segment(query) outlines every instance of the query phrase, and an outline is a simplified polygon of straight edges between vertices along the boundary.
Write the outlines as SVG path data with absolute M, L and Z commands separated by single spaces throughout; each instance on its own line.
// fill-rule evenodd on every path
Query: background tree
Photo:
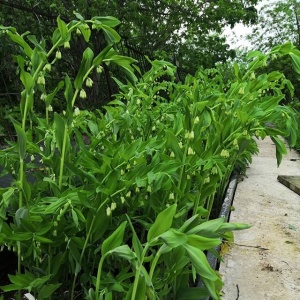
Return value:
M 95 15 L 110 15 L 118 18 L 121 22 L 117 30 L 121 36 L 123 43 L 141 49 L 142 53 L 154 58 L 163 58 L 173 62 L 193 73 L 200 67 L 210 68 L 217 62 L 224 62 L 230 57 L 234 57 L 235 53 L 220 35 L 224 27 L 228 25 L 232 27 L 237 23 L 253 24 L 256 20 L 257 14 L 255 6 L 259 0 L 161 0 L 157 1 L 149 0 L 138 1 L 134 0 L 56 0 L 48 1 L 26 0 L 0 0 L 0 18 L 2 24 L 16 27 L 19 33 L 27 31 L 37 36 L 38 41 L 42 37 L 46 40 L 50 38 L 50 33 L 56 23 L 56 18 L 59 14 L 62 19 L 67 22 L 74 18 L 73 12 L 77 11 L 85 18 L 90 18 Z M 16 52 L 12 45 L 6 41 L 2 41 L 0 45 L 0 56 L 2 64 L 0 68 L 1 76 L 10 80 L 1 80 L 0 89 L 4 92 L 14 92 L 17 86 L 14 64 L 9 58 L 11 53 Z M 102 80 L 99 84 L 95 84 L 88 97 L 93 105 L 99 104 L 99 99 L 109 100 L 107 96 L 112 94 L 111 87 L 112 82 L 110 74 L 112 70 L 105 66 L 104 73 L 98 80 Z M 62 65 L 60 69 L 73 68 L 75 74 L 80 62 L 76 58 L 81 56 L 85 43 L 83 38 L 78 37 L 75 41 L 77 47 L 71 47 L 69 54 L 69 62 L 67 66 Z M 93 42 L 96 52 L 101 51 L 105 44 L 103 35 L 99 35 Z M 6 97 L 3 101 L 7 101 Z
M 256 25 L 254 25 L 252 33 L 247 36 L 247 38 L 251 43 L 251 48 L 254 50 L 259 50 L 263 52 L 267 52 L 273 47 L 290 41 L 300 49 L 300 0 L 286 0 L 284 1 L 280 1 L 268 3 L 262 7 L 258 13 L 258 21 Z M 272 60 L 265 71 L 266 72 L 270 72 L 276 70 L 278 70 L 285 74 L 286 78 L 292 82 L 295 88 L 295 93 L 294 98 L 288 91 L 286 94 L 286 103 L 297 103 L 300 98 L 300 85 L 299 80 L 293 71 L 292 63 L 289 57 L 282 57 Z
M 279 1 L 265 4 L 260 10 L 258 16 L 257 24 L 253 26 L 253 32 L 247 36 L 248 40 L 251 41 L 252 48 L 259 49 L 264 52 L 270 50 L 273 46 L 285 43 L 290 41 L 299 47 L 300 45 L 300 0 L 286 0 L 284 1 Z

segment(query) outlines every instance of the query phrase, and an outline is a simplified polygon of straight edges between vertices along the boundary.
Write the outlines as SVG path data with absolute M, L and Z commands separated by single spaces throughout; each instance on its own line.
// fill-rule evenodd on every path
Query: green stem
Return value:
M 67 124 L 65 124 L 64 133 L 64 137 L 63 141 L 61 157 L 60 162 L 59 182 L 59 188 L 61 191 L 62 185 L 63 176 L 64 166 L 65 158 L 66 148 L 67 134 L 68 128 Z
M 154 271 L 158 261 L 161 256 L 161 250 L 162 250 L 168 246 L 165 244 L 163 244 L 159 249 L 157 252 L 157 253 L 151 265 L 149 275 L 150 279 L 152 279 Z
M 178 186 L 177 186 L 180 191 L 182 183 L 183 179 L 183 176 L 185 168 L 185 164 L 188 150 L 189 144 L 188 142 L 187 142 L 185 147 L 183 156 L 182 161 L 182 166 L 180 172 Z M 178 201 L 178 195 L 176 195 L 175 203 L 179 202 Z
M 209 196 L 207 207 L 208 213 L 207 220 L 209 219 L 211 212 L 213 206 L 215 193 L 213 193 L 213 194 Z
M 98 207 L 94 214 L 87 234 L 83 248 L 81 252 L 79 263 L 81 264 L 86 248 L 87 250 L 87 245 L 91 236 L 94 223 L 95 222 L 97 213 L 101 210 L 104 205 L 110 200 L 110 198 L 106 198 L 104 202 Z M 73 280 L 73 282 L 71 290 L 71 299 L 73 299 L 75 287 L 76 282 L 78 274 L 75 274 Z M 123 188 L 117 191 L 113 194 L 110 196 L 112 197 L 122 192 L 126 188 Z M 101 277 L 101 272 L 100 275 Z M 98 274 L 97 277 L 98 279 Z
M 135 273 L 135 278 L 133 288 L 131 299 L 132 300 L 136 300 L 136 295 L 139 279 L 142 266 L 143 262 L 149 247 L 149 243 L 146 243 L 145 248 L 144 248 L 140 262 L 140 263 L 137 267 Z
M 193 212 L 193 216 L 197 214 L 198 206 L 199 208 L 200 198 L 202 193 L 201 193 L 203 185 L 202 181 L 201 184 L 199 191 L 200 191 L 200 192 L 197 198 L 196 199 L 195 204 L 194 202 Z
M 101 279 L 102 268 L 104 260 L 109 253 L 109 252 L 105 254 L 107 255 L 102 256 L 99 263 L 97 273 L 96 283 L 95 292 L 95 299 L 98 299 L 99 297 L 99 291 L 100 287 Z

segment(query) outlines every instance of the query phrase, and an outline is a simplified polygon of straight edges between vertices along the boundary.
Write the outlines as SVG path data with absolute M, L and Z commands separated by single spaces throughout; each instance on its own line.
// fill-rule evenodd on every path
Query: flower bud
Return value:
M 204 179 L 204 183 L 209 183 L 210 181 L 210 177 L 209 176 Z
M 169 196 L 169 200 L 174 200 L 174 193 L 170 193 Z
M 114 211 L 115 210 L 117 206 L 115 202 L 112 202 L 111 205 L 111 211 Z
M 191 156 L 195 154 L 194 150 L 190 147 L 188 149 L 188 155 Z
M 57 60 L 60 60 L 62 57 L 62 55 L 59 49 L 58 51 L 57 49 L 56 54 L 55 56 Z
M 200 121 L 198 116 L 196 116 L 196 118 L 194 120 L 194 124 L 198 124 L 199 122 Z
M 70 49 L 70 45 L 69 41 L 65 41 L 67 42 L 64 42 L 64 48 L 66 49 Z
M 188 137 L 190 138 L 188 139 L 192 139 L 190 140 L 194 139 L 194 131 L 192 131 L 190 132 Z
M 45 79 L 43 75 L 40 75 L 37 80 L 37 84 L 41 85 L 45 85 Z
M 221 152 L 220 156 L 226 158 L 230 157 L 229 156 L 229 154 L 228 150 L 224 149 L 221 151 Z
M 244 92 L 244 87 L 241 87 L 239 90 L 238 94 L 243 95 L 244 95 L 245 91 Z
M 86 93 L 84 89 L 82 89 L 81 88 L 79 97 L 83 99 L 86 99 L 87 97 Z
M 44 67 L 43 70 L 49 72 L 51 71 L 51 64 L 47 63 Z
M 218 171 L 217 167 L 213 167 L 211 171 L 212 172 L 210 173 L 214 175 L 218 173 Z
M 86 80 L 86 86 L 88 87 L 92 87 L 93 83 L 93 80 L 92 79 L 88 77 Z
M 170 153 L 170 157 L 173 158 L 175 157 L 175 155 L 173 151 Z
M 99 74 L 103 72 L 103 67 L 101 66 L 97 66 L 96 70 L 98 74 Z
M 74 113 L 75 116 L 79 116 L 80 115 L 80 111 L 78 107 L 75 107 L 74 112 Z
M 107 207 L 106 211 L 106 215 L 109 216 L 111 215 L 111 208 L 109 207 Z

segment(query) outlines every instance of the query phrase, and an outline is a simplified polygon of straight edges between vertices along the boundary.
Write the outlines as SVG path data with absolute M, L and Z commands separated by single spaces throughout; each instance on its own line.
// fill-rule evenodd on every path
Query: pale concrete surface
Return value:
M 259 141 L 260 154 L 253 157 L 253 162 L 247 170 L 245 179 L 238 184 L 233 204 L 235 210 L 231 212 L 230 221 L 247 223 L 252 225 L 251 229 L 235 232 L 235 241 L 229 253 L 224 256 L 224 261 L 219 268 L 224 283 L 222 300 L 300 300 L 300 196 L 295 193 L 277 181 L 277 175 L 300 175 L 300 160 L 293 160 L 299 158 L 296 152 L 292 151 L 284 157 L 279 169 L 276 162 L 275 147 L 271 139 L 267 138 L 263 141 Z

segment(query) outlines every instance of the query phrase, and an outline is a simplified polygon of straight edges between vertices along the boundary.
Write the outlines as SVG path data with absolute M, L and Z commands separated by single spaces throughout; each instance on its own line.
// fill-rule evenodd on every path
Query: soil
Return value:
M 276 163 L 275 146 L 268 137 L 263 141 L 259 141 L 260 154 L 253 158 L 253 162 L 247 171 L 246 176 L 238 185 L 233 203 L 234 209 L 231 213 L 230 221 L 247 223 L 252 225 L 251 229 L 235 232 L 235 241 L 228 253 L 224 257 L 224 261 L 220 266 L 220 272 L 224 281 L 223 294 L 222 300 L 251 300 L 255 299 L 262 300 L 300 300 L 300 196 L 276 180 L 279 175 L 289 175 L 293 176 L 300 175 L 300 164 L 299 155 L 291 150 L 284 158 L 279 169 Z

